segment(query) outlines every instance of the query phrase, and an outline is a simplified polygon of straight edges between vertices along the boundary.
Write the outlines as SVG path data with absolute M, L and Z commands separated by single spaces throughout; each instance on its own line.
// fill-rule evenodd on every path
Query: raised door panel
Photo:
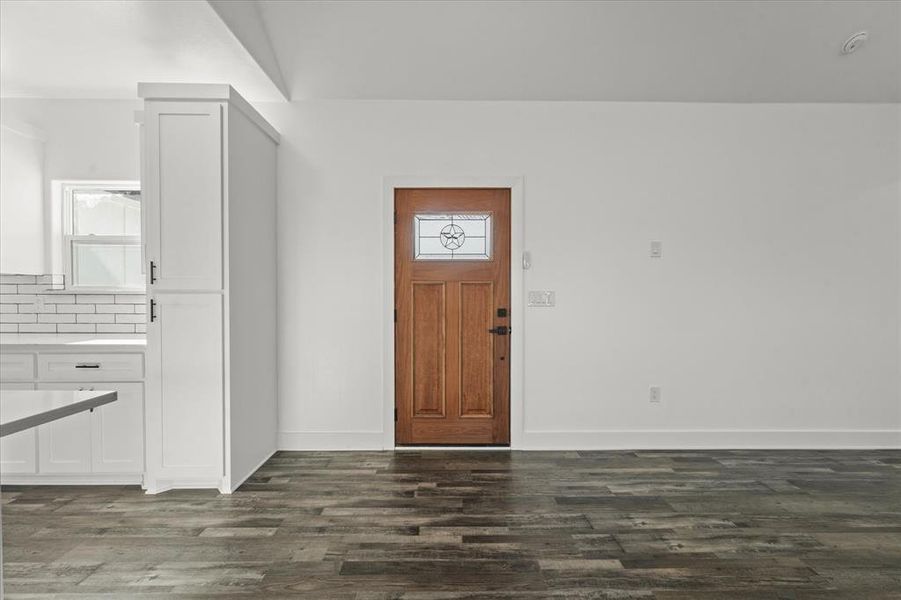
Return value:
M 148 326 L 147 433 L 147 463 L 149 476 L 153 479 L 176 480 L 207 483 L 223 475 L 223 372 L 222 297 L 218 294 L 164 294 L 154 296 L 156 318 Z
M 0 443 L 0 478 L 5 474 L 34 474 L 37 469 L 37 453 L 36 430 L 32 428 L 1 438 Z M 0 397 L 2 397 L 2 390 L 30 390 L 35 388 L 32 384 L 18 383 L 3 383 L 0 387 Z M 4 418 L 15 418 L 16 415 L 8 415 L 4 414 Z
M 445 329 L 446 315 L 445 298 L 446 292 L 444 283 L 422 283 L 414 282 L 412 286 L 412 305 L 413 335 L 412 339 L 413 389 L 413 417 L 441 417 L 445 415 Z
M 119 383 L 115 384 L 93 383 L 90 386 L 96 389 L 111 389 L 118 393 L 117 401 L 94 410 L 92 414 L 92 469 L 94 473 L 142 473 L 144 469 L 144 403 L 142 383 Z
M 91 412 L 81 412 L 37 427 L 39 455 L 39 474 L 57 474 L 90 473 L 92 461 L 91 452 Z M 38 384 L 38 390 L 71 390 L 86 389 L 85 384 L 60 383 L 58 384 Z
M 146 113 L 146 193 L 148 200 L 148 257 L 154 264 L 150 277 L 154 289 L 196 291 L 222 289 L 223 216 L 223 152 L 222 131 L 223 105 L 215 102 L 149 102 Z
M 488 331 L 493 327 L 494 297 L 494 284 L 490 282 L 463 282 L 459 283 L 460 297 L 459 309 L 460 345 L 460 417 L 491 417 L 493 413 L 493 386 L 494 336 Z

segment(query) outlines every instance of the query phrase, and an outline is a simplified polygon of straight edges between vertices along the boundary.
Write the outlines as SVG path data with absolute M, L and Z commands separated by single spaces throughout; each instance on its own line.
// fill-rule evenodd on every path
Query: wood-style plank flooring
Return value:
M 226 497 L 210 491 L 176 491 L 149 497 L 136 487 L 5 487 L 2 492 L 3 556 L 7 598 L 205 598 L 243 597 L 378 600 L 585 598 L 859 600 L 901 598 L 901 451 L 682 451 L 584 452 L 420 451 L 416 452 L 277 453 L 237 493 Z

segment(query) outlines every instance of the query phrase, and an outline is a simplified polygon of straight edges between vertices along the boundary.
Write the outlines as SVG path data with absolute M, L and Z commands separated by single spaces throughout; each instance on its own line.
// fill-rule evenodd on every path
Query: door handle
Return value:
M 156 320 L 155 308 L 156 304 L 155 300 L 151 298 L 150 303 L 150 321 L 152 322 Z
M 511 333 L 511 328 L 507 326 L 502 325 L 488 330 L 490 334 L 491 333 L 497 335 L 507 335 Z
M 156 279 L 155 271 L 156 267 L 155 262 L 151 260 L 150 262 L 149 269 L 150 273 L 149 274 L 150 284 L 154 284 L 157 278 Z

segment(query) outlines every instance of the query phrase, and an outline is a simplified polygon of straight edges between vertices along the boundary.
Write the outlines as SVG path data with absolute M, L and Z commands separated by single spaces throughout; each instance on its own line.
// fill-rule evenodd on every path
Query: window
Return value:
M 62 185 L 63 211 L 63 253 L 67 288 L 89 291 L 144 291 L 144 277 L 142 273 L 141 218 L 141 194 L 137 183 L 119 184 L 109 186 L 86 183 L 67 183 Z
M 414 214 L 414 260 L 491 260 L 491 213 L 481 213 L 479 214 Z

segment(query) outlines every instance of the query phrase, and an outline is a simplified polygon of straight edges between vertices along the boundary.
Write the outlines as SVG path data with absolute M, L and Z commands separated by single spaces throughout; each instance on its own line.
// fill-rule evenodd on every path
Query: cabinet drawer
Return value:
M 143 379 L 143 354 L 117 354 L 38 354 L 38 369 L 39 379 L 47 381 L 134 381 Z
M 34 356 L 30 354 L 5 354 L 0 354 L 0 380 L 5 381 L 30 380 L 34 378 Z

